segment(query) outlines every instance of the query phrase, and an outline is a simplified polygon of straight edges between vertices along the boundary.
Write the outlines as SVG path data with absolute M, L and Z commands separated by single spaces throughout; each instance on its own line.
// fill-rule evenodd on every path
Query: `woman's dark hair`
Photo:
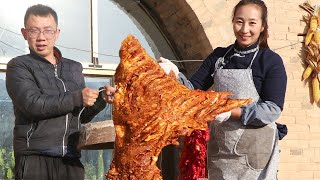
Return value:
M 28 8 L 25 14 L 24 19 L 24 25 L 26 26 L 27 21 L 30 16 L 33 15 L 43 17 L 45 17 L 49 15 L 52 15 L 57 25 L 58 25 L 58 19 L 57 14 L 51 7 L 40 4 L 36 4 L 38 5 L 34 5 Z
M 236 12 L 240 7 L 245 5 L 252 4 L 256 5 L 260 7 L 262 12 L 261 11 L 262 17 L 261 16 L 262 21 L 262 25 L 264 28 L 264 29 L 260 34 L 258 41 L 259 45 L 259 47 L 264 48 L 269 48 L 267 40 L 268 36 L 269 38 L 268 27 L 267 17 L 268 13 L 267 8 L 265 4 L 262 0 L 242 0 L 234 7 L 233 11 L 232 20 L 234 20 L 234 17 Z

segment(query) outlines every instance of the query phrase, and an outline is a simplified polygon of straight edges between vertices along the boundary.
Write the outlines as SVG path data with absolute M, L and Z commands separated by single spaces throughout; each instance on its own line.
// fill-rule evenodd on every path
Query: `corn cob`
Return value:
M 312 87 L 313 99 L 315 103 L 319 103 L 318 102 L 320 98 L 320 92 L 319 81 L 316 75 L 314 78 L 313 76 L 312 83 Z
M 312 66 L 311 65 L 307 65 L 309 66 L 304 70 L 303 74 L 302 79 L 305 80 L 310 76 L 313 70 Z
M 311 29 L 309 29 L 307 34 L 305 38 L 305 44 L 307 47 L 310 42 L 314 34 L 314 30 L 313 32 Z
M 316 16 L 311 16 L 310 21 L 310 25 L 309 30 L 314 31 L 317 29 L 318 25 L 318 21 Z

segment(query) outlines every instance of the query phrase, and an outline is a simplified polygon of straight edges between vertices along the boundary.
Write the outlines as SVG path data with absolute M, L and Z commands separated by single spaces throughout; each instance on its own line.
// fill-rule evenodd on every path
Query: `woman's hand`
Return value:
M 221 123 L 228 120 L 229 119 L 231 115 L 231 111 L 227 111 L 227 112 L 222 113 L 218 115 L 215 117 L 215 121 L 219 122 L 220 123 Z
M 162 57 L 161 56 L 158 60 L 158 62 L 161 67 L 165 72 L 167 74 L 169 74 L 172 70 L 173 72 L 177 78 L 179 77 L 178 74 L 179 74 L 179 70 L 177 66 L 169 60 Z
M 238 107 L 236 108 L 235 108 L 230 111 L 225 112 L 220 114 L 215 117 L 215 121 L 219 122 L 220 123 L 227 121 L 228 119 L 239 120 L 241 116 L 241 109 L 242 108 Z

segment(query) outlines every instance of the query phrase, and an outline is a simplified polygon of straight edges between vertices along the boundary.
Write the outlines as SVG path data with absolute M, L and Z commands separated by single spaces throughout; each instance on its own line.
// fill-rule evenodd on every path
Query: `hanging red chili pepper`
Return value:
M 209 138 L 209 134 L 208 130 L 196 130 L 192 132 L 190 136 L 185 137 L 184 141 L 184 145 L 181 154 L 181 156 L 179 164 L 180 175 L 179 176 L 179 180 L 196 180 L 199 178 L 206 178 L 207 176 L 207 168 L 206 166 L 207 156 L 206 154 L 207 142 Z

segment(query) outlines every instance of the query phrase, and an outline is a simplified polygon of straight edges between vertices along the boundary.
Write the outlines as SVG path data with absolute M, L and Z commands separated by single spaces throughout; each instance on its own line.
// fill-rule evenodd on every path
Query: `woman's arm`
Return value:
M 242 111 L 240 120 L 242 121 L 244 125 L 248 125 L 261 126 L 275 122 L 279 117 L 282 111 L 284 102 L 286 89 L 287 79 L 286 71 L 281 58 L 278 54 L 273 53 L 273 55 L 265 58 L 264 61 L 269 61 L 269 66 L 264 79 L 263 80 L 262 86 L 261 90 L 259 94 L 260 94 L 261 101 L 247 105 L 241 108 Z

